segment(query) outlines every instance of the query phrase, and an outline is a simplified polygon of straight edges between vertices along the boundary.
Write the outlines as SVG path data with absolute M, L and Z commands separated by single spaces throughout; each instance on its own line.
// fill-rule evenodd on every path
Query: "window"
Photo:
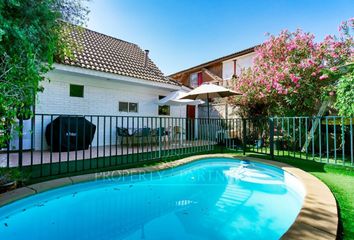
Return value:
M 194 73 L 190 74 L 190 87 L 194 88 L 200 86 L 203 82 L 202 72 L 196 72 L 198 73 Z
M 119 112 L 136 112 L 137 114 L 138 110 L 138 103 L 126 102 L 119 102 Z
M 170 114 L 170 106 L 168 105 L 159 105 L 158 108 L 158 114 L 161 115 L 169 116 Z M 160 100 L 166 96 L 159 96 L 159 100 Z
M 138 104 L 136 103 L 129 103 L 129 112 L 136 112 L 137 114 L 138 110 Z
M 83 98 L 84 96 L 84 86 L 80 85 L 70 84 L 70 97 L 78 97 Z
M 194 73 L 190 74 L 190 87 L 194 88 L 198 86 L 198 73 Z
M 159 113 L 157 114 L 161 115 L 164 115 L 169 116 L 170 114 L 170 106 L 166 105 L 162 105 L 164 106 L 159 106 L 159 110 L 158 108 Z
M 223 80 L 228 80 L 232 79 L 232 77 L 234 73 L 234 62 L 232 61 L 226 61 L 228 62 L 223 62 L 223 67 L 222 71 L 223 75 Z
M 128 102 L 119 102 L 119 112 L 128 112 Z

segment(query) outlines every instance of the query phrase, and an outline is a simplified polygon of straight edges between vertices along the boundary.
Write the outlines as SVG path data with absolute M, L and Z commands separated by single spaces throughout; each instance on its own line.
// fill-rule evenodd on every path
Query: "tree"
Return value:
M 343 116 L 348 116 L 353 117 L 354 115 L 354 64 L 352 64 L 348 73 L 340 77 L 338 82 L 336 94 L 336 100 L 335 107 L 339 110 L 339 114 Z
M 353 58 L 353 37 L 347 32 L 342 31 L 340 37 L 331 36 L 327 36 L 323 42 L 317 43 L 313 40 L 315 35 L 298 30 L 294 33 L 284 29 L 278 36 L 272 36 L 255 50 L 256 55 L 252 69 L 244 70 L 238 78 L 234 80 L 234 86 L 236 90 L 243 93 L 243 97 L 232 99 L 233 103 L 240 105 L 244 115 L 284 115 L 288 116 L 303 115 L 312 115 L 316 114 L 322 101 L 333 89 L 334 79 L 323 73 L 324 68 L 335 70 L 335 66 L 342 65 Z M 341 31 L 344 25 L 349 23 L 346 22 L 342 24 Z
M 66 38 L 66 31 L 62 29 L 67 25 L 61 21 L 82 25 L 87 19 L 88 10 L 84 4 L 84 0 L 2 0 L 0 3 L 0 110 L 0 146 L 9 139 L 8 128 L 15 122 L 16 118 L 28 118 L 32 114 L 31 108 L 35 101 L 36 93 L 41 90 L 40 83 L 45 77 L 45 73 L 52 69 L 53 60 L 55 55 L 66 53 L 68 56 L 70 51 L 70 42 Z
M 335 106 L 338 110 L 340 115 L 354 117 L 354 63 L 352 62 L 351 63 L 332 69 L 332 76 L 334 75 L 333 79 L 338 80 L 336 87 L 336 99 Z M 340 27 L 342 39 L 350 44 L 350 36 L 352 36 L 354 32 L 354 18 L 342 23 Z M 354 51 L 353 50 L 351 54 L 354 55 Z M 354 59 L 353 55 L 352 57 L 352 61 Z

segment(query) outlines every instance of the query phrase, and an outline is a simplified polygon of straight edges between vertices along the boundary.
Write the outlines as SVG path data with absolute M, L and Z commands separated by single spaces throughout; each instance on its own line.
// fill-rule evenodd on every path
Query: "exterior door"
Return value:
M 187 140 L 192 140 L 194 139 L 195 121 L 195 115 L 196 107 L 193 105 L 187 105 L 187 115 L 186 128 L 186 132 Z

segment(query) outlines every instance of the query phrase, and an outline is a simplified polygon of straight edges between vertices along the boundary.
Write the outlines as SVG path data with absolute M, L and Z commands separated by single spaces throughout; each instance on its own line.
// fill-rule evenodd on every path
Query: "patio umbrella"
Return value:
M 205 101 L 198 100 L 184 99 L 180 99 L 183 97 L 187 95 L 187 93 L 183 91 L 179 90 L 177 91 L 171 92 L 170 94 L 163 98 L 158 101 L 158 104 L 161 105 L 194 105 L 203 104 L 204 102 Z
M 203 99 L 207 100 L 207 107 L 208 119 L 210 118 L 209 113 L 209 103 L 210 99 L 215 98 L 222 98 L 237 95 L 242 95 L 242 94 L 226 88 L 221 86 L 216 85 L 207 83 L 205 83 L 191 91 L 186 94 L 185 96 L 181 97 L 181 101 L 183 99 L 188 99 L 192 100 Z
M 181 90 L 179 90 L 177 91 L 171 92 L 170 94 L 163 98 L 158 101 L 158 104 L 161 105 L 176 105 L 181 107 L 183 105 L 197 105 L 202 104 L 205 102 L 201 100 L 182 99 L 179 99 L 185 96 L 186 96 L 187 93 Z M 181 116 L 181 111 L 180 114 Z

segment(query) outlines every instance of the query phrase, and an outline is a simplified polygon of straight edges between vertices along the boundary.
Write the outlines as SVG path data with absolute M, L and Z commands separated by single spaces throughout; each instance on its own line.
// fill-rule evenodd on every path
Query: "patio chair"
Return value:
M 179 139 L 182 140 L 181 137 L 182 139 L 183 134 L 185 134 L 183 130 L 180 126 L 173 126 L 172 131 L 172 137 L 173 141 L 175 141 Z
M 150 128 L 146 127 L 144 128 L 142 128 L 136 129 L 132 135 L 135 137 L 145 137 L 150 136 L 151 132 Z
M 117 142 L 118 144 L 118 140 L 119 138 L 120 145 L 126 144 L 130 144 L 129 143 L 132 136 L 131 133 L 130 135 L 128 129 L 126 128 L 117 127 L 116 133 L 117 137 Z
M 159 142 L 160 141 L 159 137 L 161 136 L 161 141 L 165 141 L 165 139 L 169 134 L 169 133 L 166 129 L 165 127 L 158 127 L 160 128 L 153 129 L 151 132 L 151 137 L 154 144 L 155 142 L 155 144 Z
M 152 136 L 159 137 L 159 136 L 163 137 L 168 135 L 168 132 L 165 127 L 160 127 L 162 128 L 157 128 L 152 130 L 151 132 Z
M 150 144 L 154 142 L 153 133 L 153 132 L 150 128 L 146 127 L 137 129 L 136 130 L 132 135 L 132 144 L 136 145 L 139 144 Z

